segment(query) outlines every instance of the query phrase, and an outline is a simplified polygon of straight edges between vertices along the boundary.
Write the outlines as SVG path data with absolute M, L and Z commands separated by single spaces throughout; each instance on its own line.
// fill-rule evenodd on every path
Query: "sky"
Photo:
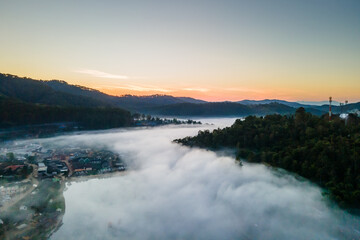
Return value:
M 73 0 L 54 1 L 0 0 L 0 72 L 46 80 L 57 79 L 93 88 L 114 95 L 132 94 L 139 95 L 162 94 L 191 97 L 213 101 L 276 98 L 294 101 L 313 101 L 326 100 L 329 96 L 338 101 L 360 101 L 360 1 L 356 0 L 272 0 L 223 0 L 171 1 L 161 0 L 113 1 Z

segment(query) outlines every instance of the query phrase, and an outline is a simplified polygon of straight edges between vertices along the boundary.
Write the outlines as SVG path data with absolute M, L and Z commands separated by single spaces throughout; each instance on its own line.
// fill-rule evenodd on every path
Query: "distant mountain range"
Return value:
M 246 100 L 238 101 L 237 103 L 243 104 L 246 105 L 266 104 L 272 103 L 276 103 L 283 104 L 288 106 L 297 108 L 300 107 L 304 107 L 305 105 L 297 103 L 298 102 L 289 102 L 284 100 L 272 99 L 266 99 L 262 100 Z
M 297 108 L 300 107 L 311 107 L 309 108 L 316 107 L 314 108 L 325 105 L 328 106 L 329 102 L 327 101 L 316 101 L 318 102 L 305 101 L 291 102 L 283 100 L 273 99 L 266 99 L 262 100 L 245 100 L 239 101 L 237 102 L 243 104 L 247 105 L 262 104 L 267 104 L 275 102 L 278 103 L 293 107 Z M 340 103 L 336 101 L 332 101 L 332 106 L 338 106 L 341 104 Z
M 211 117 L 220 116 L 235 116 L 260 115 L 264 115 L 272 113 L 287 114 L 293 113 L 295 110 L 294 108 L 281 104 L 277 103 L 273 103 L 257 105 L 247 105 L 241 104 L 234 102 L 209 102 L 200 104 L 186 103 L 182 103 L 162 106 L 146 109 L 144 113 L 149 113 L 158 115 L 173 116 L 213 116 Z
M 112 96 L 93 89 L 81 86 L 68 84 L 64 81 L 54 80 L 47 81 L 30 79 L 7 74 L 0 74 L 0 94 L 7 97 L 28 103 L 62 106 L 83 107 L 113 107 L 122 108 L 130 111 L 155 115 L 172 116 L 244 116 L 252 114 L 262 115 L 274 113 L 285 114 L 294 113 L 297 108 L 302 107 L 313 114 L 320 115 L 328 112 L 328 105 L 323 105 L 319 106 L 275 99 L 255 100 L 244 100 L 237 102 L 209 102 L 187 97 L 175 97 L 167 95 L 135 96 L 131 95 L 119 96 Z M 338 114 L 341 110 L 348 111 L 360 108 L 360 103 L 353 103 L 342 107 L 338 106 L 333 106 L 333 112 Z
M 298 101 L 296 102 L 302 104 L 306 105 L 319 106 L 326 105 L 330 102 L 328 101 Z M 340 104 L 341 103 L 337 101 L 333 101 L 332 104 L 334 106 L 339 106 Z
M 79 96 L 95 99 L 105 104 L 125 108 L 134 111 L 140 111 L 146 108 L 164 105 L 183 103 L 205 103 L 205 101 L 195 99 L 187 97 L 176 97 L 165 95 L 138 96 L 128 95 L 122 96 L 120 97 L 108 95 L 97 90 L 92 89 L 81 86 L 75 85 L 70 85 L 64 81 L 54 80 L 49 81 L 42 81 L 42 82 L 56 91 Z

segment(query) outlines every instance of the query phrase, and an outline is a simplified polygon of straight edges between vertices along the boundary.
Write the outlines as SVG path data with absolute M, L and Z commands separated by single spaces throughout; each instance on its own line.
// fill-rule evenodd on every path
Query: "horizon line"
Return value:
M 89 86 L 77 84 L 73 84 L 66 80 L 58 79 L 52 78 L 54 79 L 48 79 L 34 78 L 26 76 L 20 76 L 15 74 L 7 73 L 0 73 L 0 74 L 8 76 L 30 79 L 36 81 L 59 81 L 66 82 L 67 85 L 82 87 L 98 91 L 102 93 L 110 96 L 119 97 L 131 96 L 140 97 L 163 96 L 168 96 L 178 98 L 191 98 L 196 100 L 200 100 L 206 102 L 229 102 L 252 101 L 283 101 L 302 104 L 305 105 L 317 105 L 312 103 L 319 103 L 324 102 L 324 104 L 329 101 L 327 99 L 321 100 L 308 100 L 304 99 L 300 100 L 291 100 L 284 98 L 275 98 L 271 97 L 261 98 L 257 99 L 257 98 L 251 99 L 253 98 L 244 98 L 236 100 L 209 100 L 205 97 L 196 97 L 189 95 L 182 95 L 176 96 L 169 94 L 164 94 L 163 90 L 158 93 L 149 94 L 145 94 L 137 93 L 139 94 L 130 93 L 118 94 L 114 94 L 104 91 L 103 92 L 104 88 L 89 87 Z M 333 100 L 332 102 L 337 104 L 342 103 L 342 101 Z M 355 103 L 360 102 L 360 100 L 350 101 L 347 103 Z M 157 92 L 156 90 L 153 92 Z

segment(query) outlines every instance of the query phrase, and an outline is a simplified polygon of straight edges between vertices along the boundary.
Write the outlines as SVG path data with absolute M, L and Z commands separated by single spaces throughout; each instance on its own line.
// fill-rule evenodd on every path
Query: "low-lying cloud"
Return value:
M 131 85 L 128 85 L 124 86 L 118 86 L 113 88 L 116 88 L 129 90 L 143 92 L 153 91 L 166 93 L 173 92 L 173 90 L 162 88 L 154 86 L 149 86 Z
M 188 91 L 203 92 L 207 92 L 210 90 L 206 88 L 184 88 L 181 90 Z
M 260 164 L 246 164 L 242 167 L 236 165 L 232 157 L 220 156 L 212 152 L 198 149 L 192 149 L 171 143 L 172 139 L 196 134 L 198 130 L 210 126 L 192 127 L 179 126 L 141 129 L 62 137 L 47 140 L 58 144 L 73 143 L 100 144 L 119 153 L 131 168 L 124 176 L 102 179 L 95 179 L 84 182 L 75 182 L 65 191 L 66 211 L 61 228 L 53 235 L 52 239 L 259 239 L 344 239 L 359 238 L 359 217 L 352 216 L 340 210 L 323 198 L 320 189 L 306 181 L 300 181 L 285 172 L 272 170 Z
M 122 75 L 112 74 L 96 70 L 88 69 L 79 69 L 81 70 L 76 70 L 75 72 L 89 75 L 95 77 L 102 78 L 119 79 L 129 79 L 129 77 L 124 75 Z

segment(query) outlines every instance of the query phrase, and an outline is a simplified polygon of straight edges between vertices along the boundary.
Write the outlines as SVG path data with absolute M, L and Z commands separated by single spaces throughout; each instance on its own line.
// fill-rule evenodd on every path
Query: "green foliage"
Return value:
M 2 163 L 0 167 L 0 176 L 6 177 L 4 178 L 6 179 L 0 178 L 0 183 L 3 181 L 5 184 L 6 182 L 19 181 L 25 179 L 28 175 L 32 173 L 33 169 L 32 166 L 28 165 L 24 165 L 22 162 L 18 161 L 13 158 L 13 160 L 10 160 Z M 15 166 L 17 165 L 21 167 L 18 167 L 13 169 L 7 167 L 11 166 Z
M 61 122 L 73 122 L 80 125 L 83 129 L 102 129 L 126 126 L 130 126 L 134 124 L 130 112 L 119 108 L 101 107 L 96 108 L 84 107 L 60 106 L 51 106 L 27 103 L 0 96 L 0 128 L 3 128 L 35 124 L 56 123 Z
M 6 158 L 10 161 L 14 161 L 15 159 L 14 153 L 10 152 L 6 154 Z
M 27 161 L 32 164 L 36 164 L 37 162 L 36 161 L 36 157 L 34 156 L 27 156 Z
M 360 118 L 354 115 L 350 115 L 346 122 L 335 115 L 330 123 L 326 116 L 318 117 L 306 112 L 303 108 L 299 108 L 294 116 L 268 115 L 264 117 L 249 116 L 243 121 L 238 119 L 232 126 L 222 129 L 217 129 L 212 132 L 207 131 L 200 131 L 197 136 L 175 140 L 185 145 L 210 148 L 231 147 L 236 147 L 238 151 L 238 157 L 246 159 L 251 162 L 262 162 L 294 172 L 315 182 L 329 190 L 330 196 L 343 206 L 360 208 Z

